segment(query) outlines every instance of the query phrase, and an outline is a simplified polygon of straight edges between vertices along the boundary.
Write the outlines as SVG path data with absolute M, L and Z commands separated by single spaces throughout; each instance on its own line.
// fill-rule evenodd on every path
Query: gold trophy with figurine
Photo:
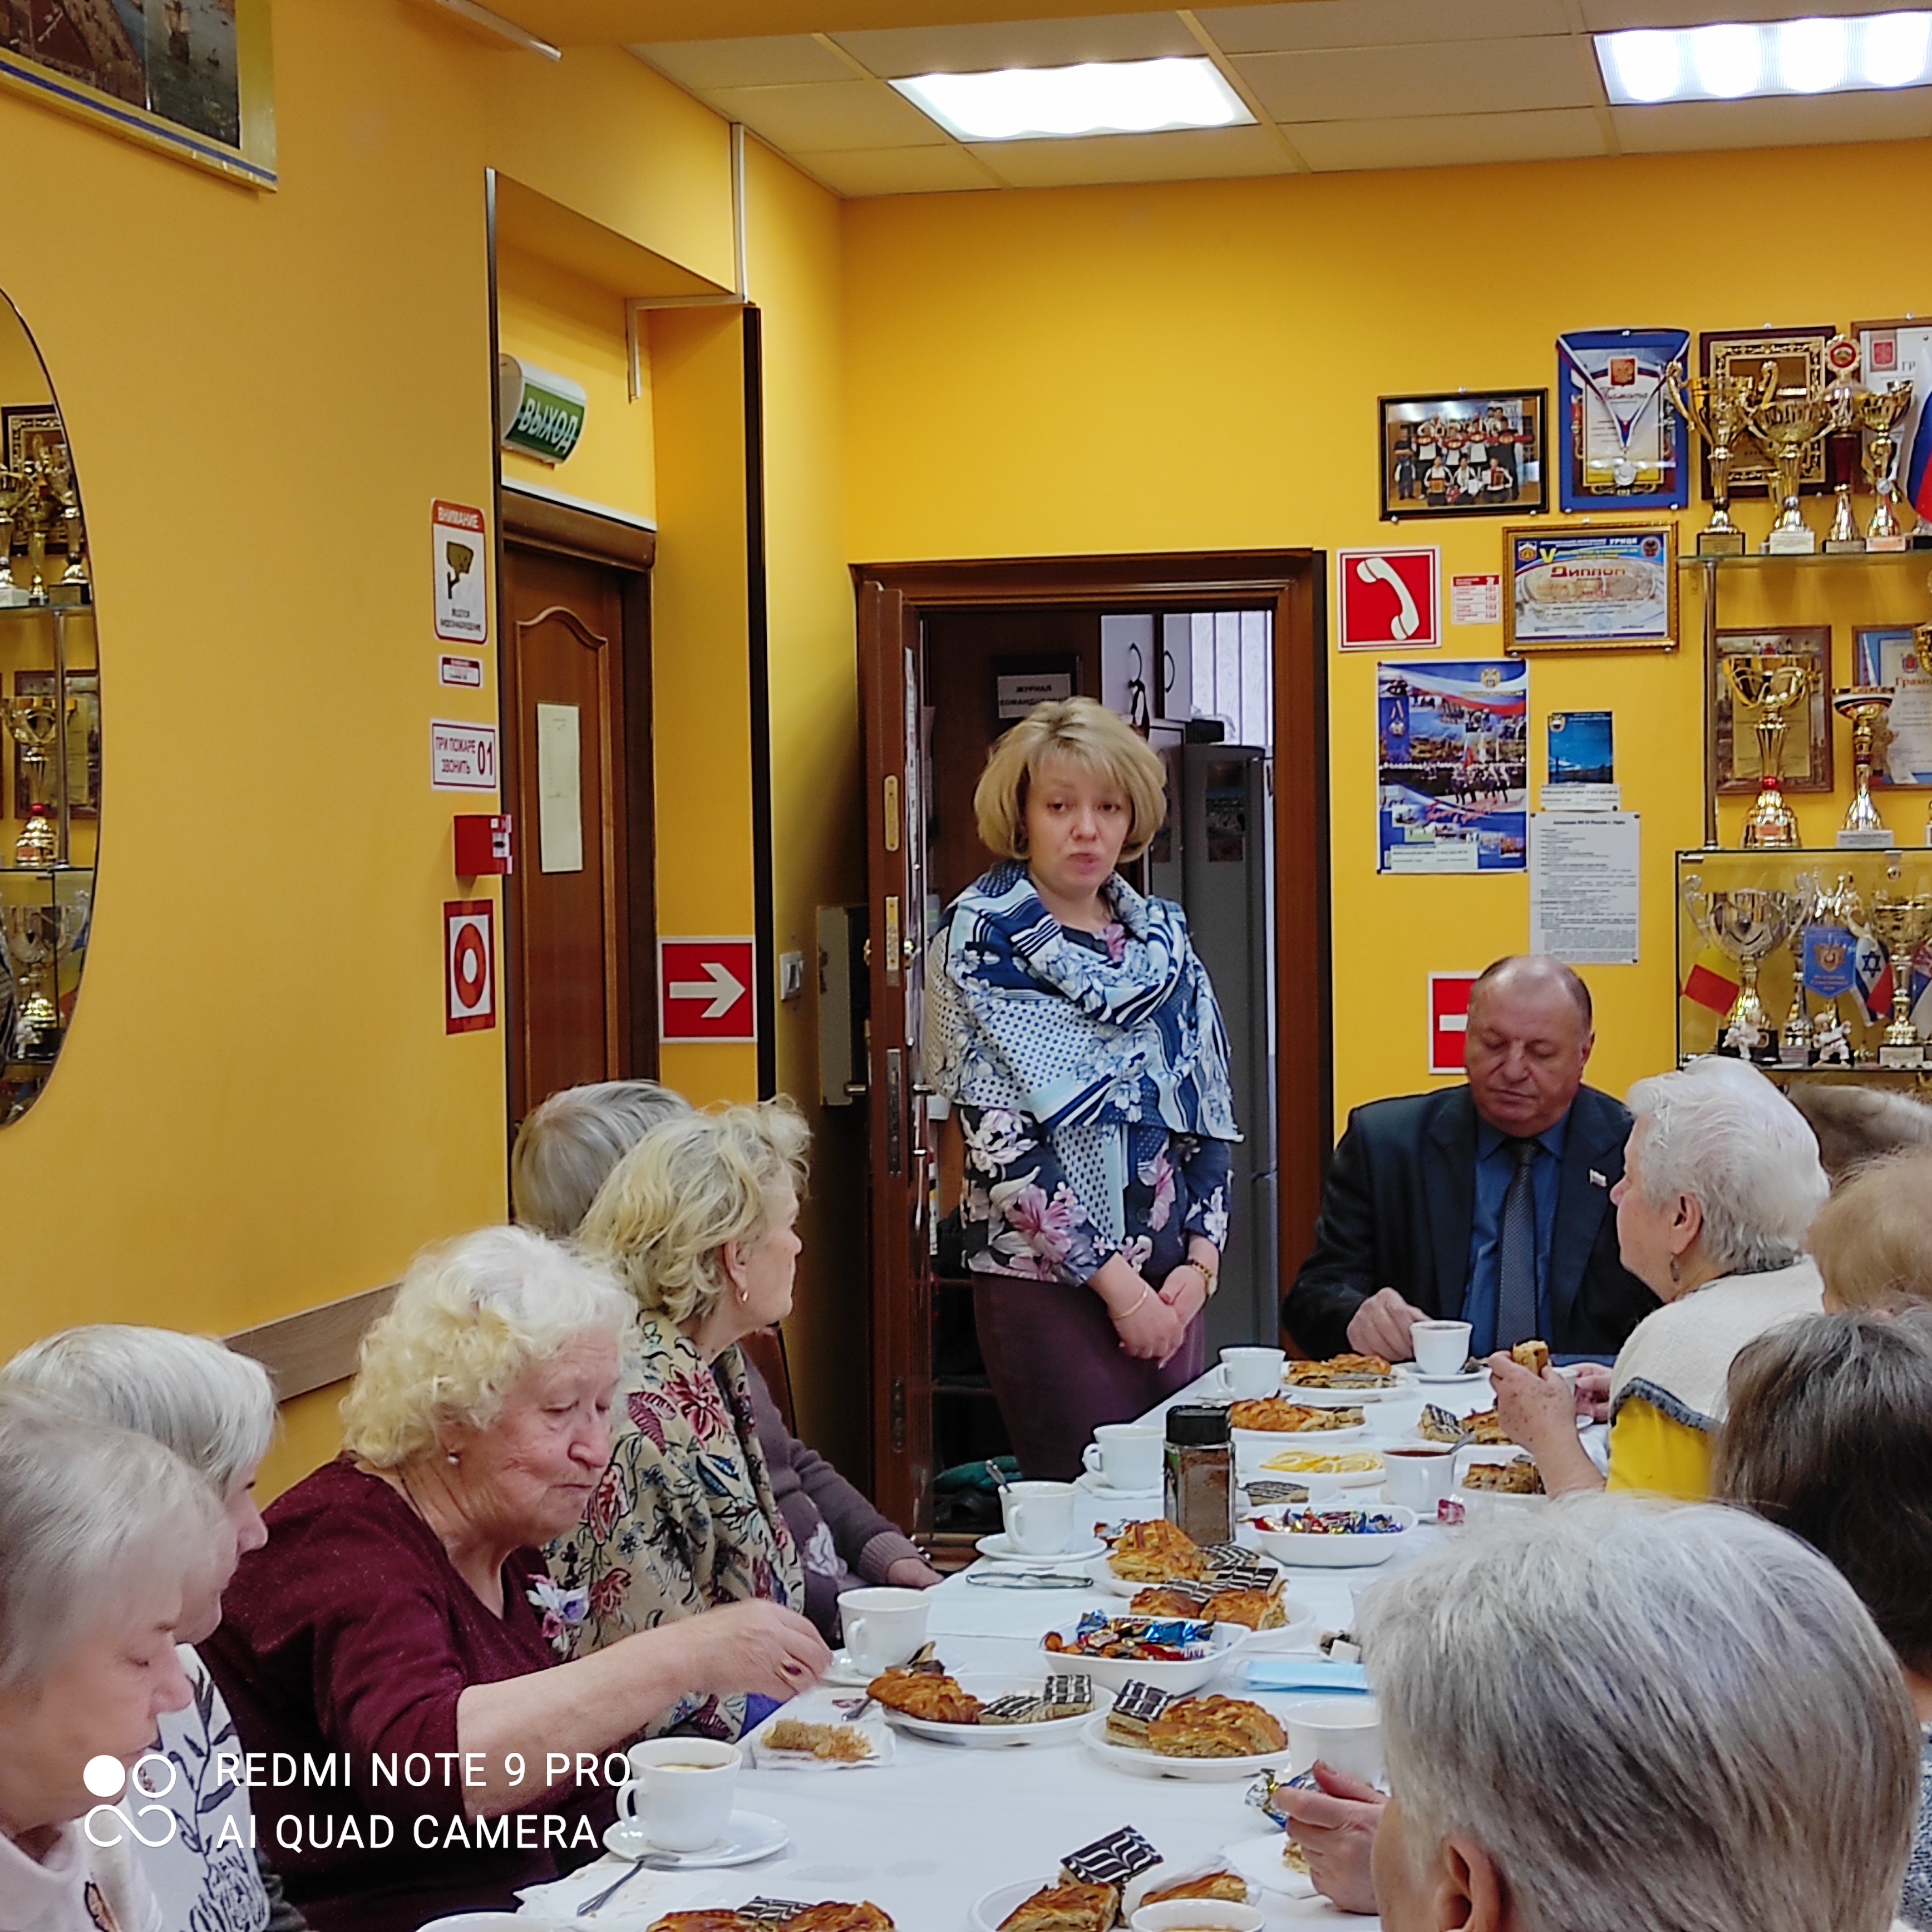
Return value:
M 1894 507 L 1898 502 L 1897 466 L 1900 452 L 1894 432 L 1910 408 L 1914 392 L 1912 382 L 1906 381 L 1892 383 L 1882 391 L 1861 392 L 1856 400 L 1860 422 L 1868 437 L 1862 464 L 1877 501 L 1865 534 L 1865 548 L 1872 552 L 1903 551 L 1907 542 Z
M 1734 524 L 1729 512 L 1729 470 L 1732 454 L 1747 432 L 1743 407 L 1754 392 L 1752 385 L 1742 379 L 1724 376 L 1685 377 L 1680 362 L 1672 362 L 1666 370 L 1663 383 L 1672 405 L 1708 450 L 1712 517 L 1696 538 L 1696 553 L 1701 556 L 1742 555 L 1747 546 L 1744 533 Z
M 1803 915 L 1802 899 L 1796 893 L 1754 887 L 1706 890 L 1698 874 L 1686 875 L 1682 886 L 1685 908 L 1703 934 L 1738 966 L 1740 991 L 1720 1023 L 1720 1050 L 1746 1058 L 1762 1058 L 1774 1048 L 1776 1036 L 1758 989 L 1762 961 L 1799 927 Z
M 52 754 L 59 735 L 60 712 L 52 694 L 14 697 L 1 702 L 8 733 L 14 740 L 28 796 L 25 825 L 16 841 L 14 856 L 17 866 L 30 869 L 50 869 L 60 861 L 58 825 L 50 809 L 47 794 Z
M 1924 1044 L 1912 1019 L 1910 986 L 1912 962 L 1921 943 L 1932 929 L 1932 896 L 1892 894 L 1881 891 L 1873 897 L 1870 927 L 1886 949 L 1892 979 L 1892 1018 L 1884 1034 L 1879 1051 L 1879 1064 L 1886 1067 L 1919 1068 L 1925 1064 Z
M 1766 652 L 1723 658 L 1723 672 L 1739 705 L 1754 712 L 1760 762 L 1760 790 L 1744 824 L 1742 841 L 1744 848 L 1791 848 L 1800 843 L 1796 816 L 1784 796 L 1781 768 L 1790 713 L 1809 698 L 1814 680 L 1810 664 Z
M 1777 364 L 1767 361 L 1761 381 L 1744 406 L 1745 424 L 1774 469 L 1774 493 L 1780 507 L 1762 548 L 1766 555 L 1802 555 L 1816 554 L 1819 540 L 1803 517 L 1799 500 L 1802 478 L 1813 446 L 1822 441 L 1831 421 L 1833 405 L 1829 391 L 1811 388 L 1780 394 L 1777 389 Z
M 1888 842 L 1889 836 L 1870 795 L 1870 784 L 1878 735 L 1888 714 L 1894 694 L 1889 686 L 1862 686 L 1840 690 L 1832 696 L 1833 710 L 1852 723 L 1855 790 L 1840 830 L 1840 844 Z M 1855 842 L 1846 839 L 1846 834 L 1859 835 Z

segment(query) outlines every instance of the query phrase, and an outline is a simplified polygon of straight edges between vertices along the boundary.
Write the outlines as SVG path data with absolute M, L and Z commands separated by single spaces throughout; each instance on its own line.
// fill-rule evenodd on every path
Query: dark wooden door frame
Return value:
M 1103 606 L 1116 610 L 1199 610 L 1268 606 L 1273 611 L 1276 814 L 1277 1184 L 1279 1251 L 1285 1276 L 1310 1246 L 1334 1137 L 1325 552 L 1299 549 L 892 562 L 851 566 L 856 592 L 872 584 L 902 598 L 909 621 L 927 610 L 1038 605 Z M 1298 824 L 1312 829 L 1307 842 L 1286 836 L 1284 828 Z

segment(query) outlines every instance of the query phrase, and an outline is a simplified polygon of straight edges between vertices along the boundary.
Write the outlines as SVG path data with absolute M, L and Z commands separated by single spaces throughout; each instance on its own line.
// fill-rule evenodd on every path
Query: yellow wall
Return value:
M 1376 520 L 1376 396 L 1496 385 L 1555 388 L 1553 338 L 1562 330 L 1628 322 L 1712 329 L 1892 316 L 1924 304 L 1911 265 L 1932 236 L 1932 214 L 1901 205 L 1883 250 L 1840 249 L 1826 242 L 1870 181 L 1909 179 L 1928 156 L 1916 145 L 1806 150 L 1803 160 L 1748 154 L 854 202 L 846 207 L 848 525 L 854 556 L 871 560 L 1439 540 L 1444 574 L 1499 568 L 1502 519 L 1393 529 Z M 1527 942 L 1527 880 L 1379 878 L 1374 872 L 1374 657 L 1330 654 L 1336 1108 L 1425 1084 L 1426 974 L 1473 968 Z M 1532 773 L 1540 782 L 1544 718 L 1551 709 L 1611 707 L 1625 806 L 1643 814 L 1642 962 L 1588 971 L 1600 1010 L 1596 1080 L 1617 1090 L 1673 1055 L 1672 851 L 1701 840 L 1701 683 L 1696 652 L 1599 654 L 1532 661 Z M 1750 208 L 1778 179 L 1780 233 L 1810 241 L 1764 250 L 1724 245 L 1709 211 Z M 1451 629 L 1447 656 L 1497 654 L 1495 628 Z M 1835 826 L 1838 803 L 1799 808 L 1816 836 Z M 1870 621 L 1847 599 L 1840 622 Z

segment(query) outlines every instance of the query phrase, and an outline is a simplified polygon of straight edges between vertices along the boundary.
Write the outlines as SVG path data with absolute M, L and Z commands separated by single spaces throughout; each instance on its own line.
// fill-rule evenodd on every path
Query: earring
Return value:
M 736 1298 L 742 1306 L 748 1306 L 748 1290 L 741 1285 L 735 1291 Z
M 1675 1284 L 1681 1281 L 1681 1272 L 1678 1260 L 1673 1256 L 1669 1262 L 1669 1270 L 1671 1280 Z
M 446 1452 L 446 1462 L 452 1466 L 460 1463 L 460 1454 L 454 1451 Z

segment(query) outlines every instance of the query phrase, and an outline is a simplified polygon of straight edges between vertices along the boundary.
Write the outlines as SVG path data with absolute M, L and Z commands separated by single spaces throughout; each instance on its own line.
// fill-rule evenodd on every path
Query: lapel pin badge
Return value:
M 1593 1168 L 1589 1171 L 1589 1180 L 1592 1184 L 1601 1187 L 1607 1188 L 1608 1184 L 1606 1177 L 1602 1172 Z

